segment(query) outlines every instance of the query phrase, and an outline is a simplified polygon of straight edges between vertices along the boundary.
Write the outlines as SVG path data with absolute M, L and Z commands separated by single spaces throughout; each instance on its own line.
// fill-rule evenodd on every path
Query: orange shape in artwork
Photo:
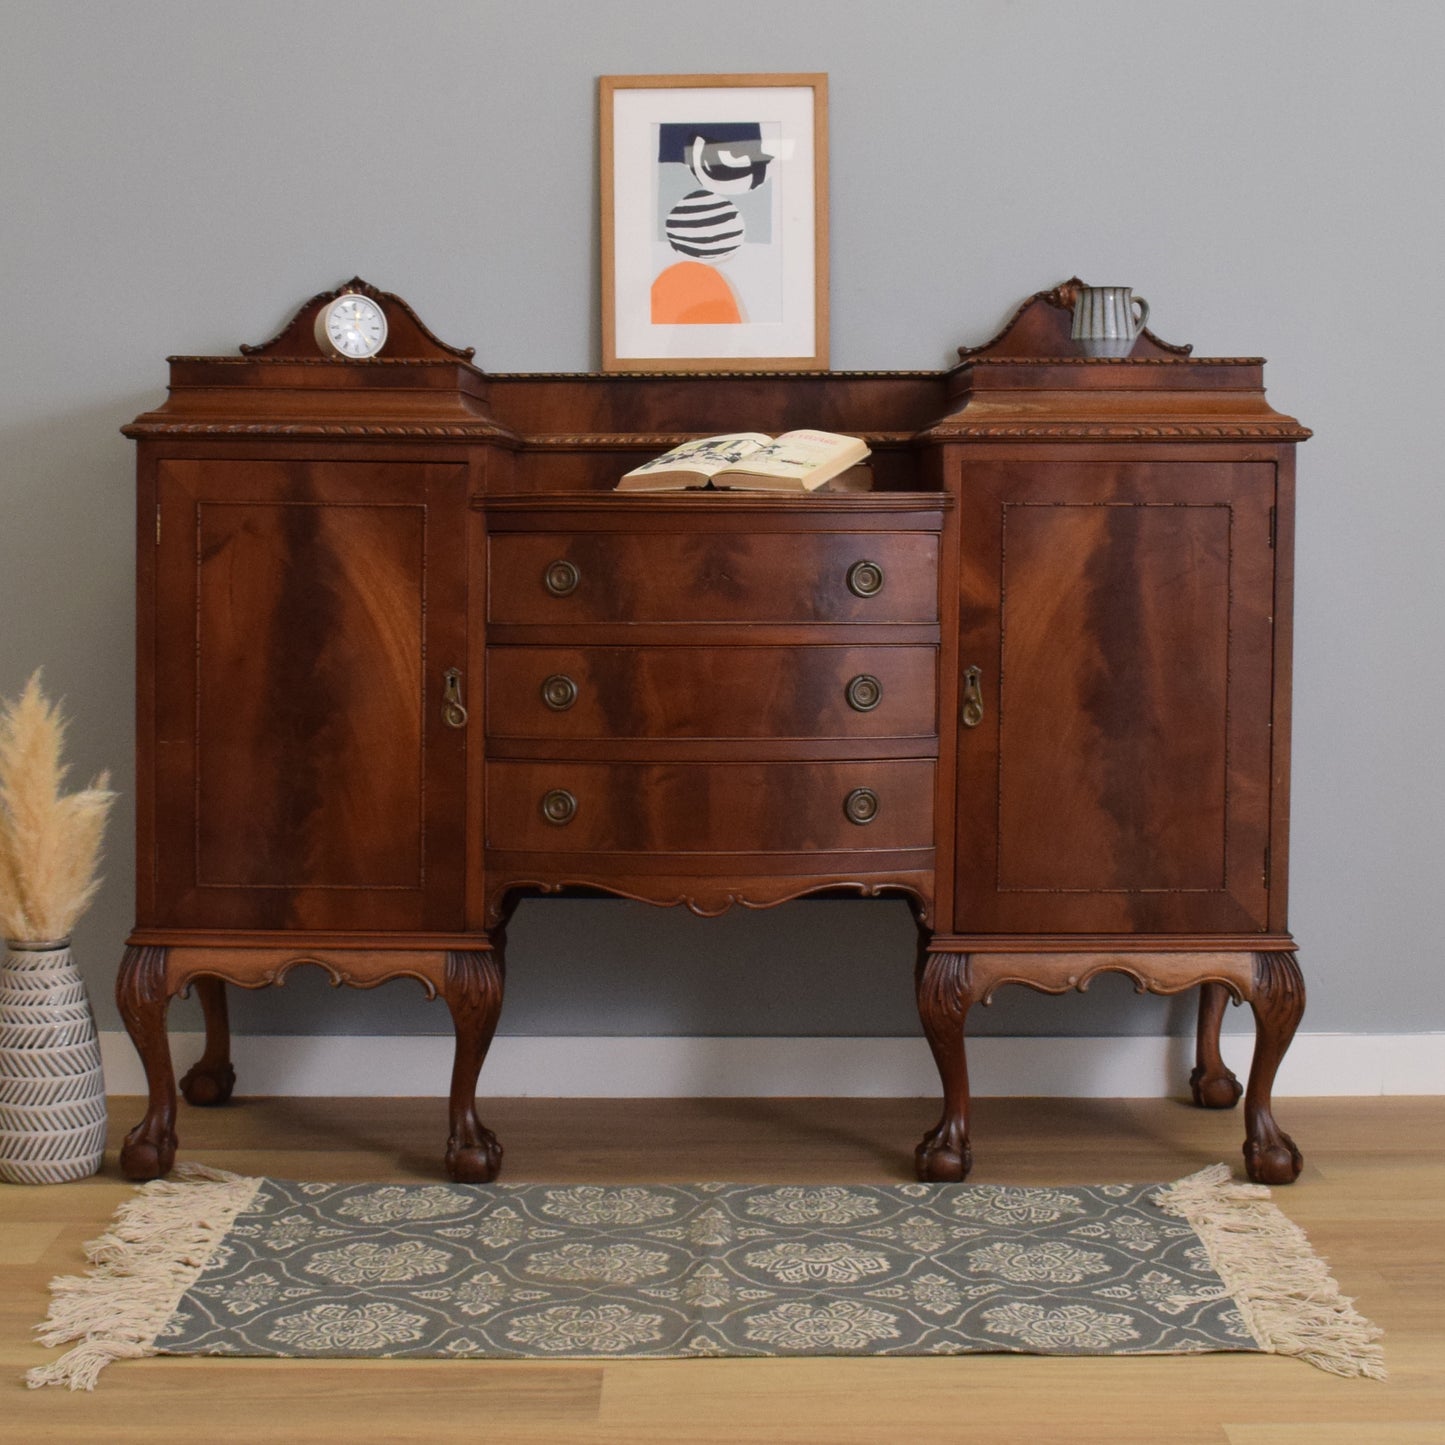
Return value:
M 681 261 L 664 270 L 653 283 L 651 289 L 651 319 L 653 324 L 740 324 L 742 319 L 738 305 L 729 283 L 714 267 L 695 261 Z

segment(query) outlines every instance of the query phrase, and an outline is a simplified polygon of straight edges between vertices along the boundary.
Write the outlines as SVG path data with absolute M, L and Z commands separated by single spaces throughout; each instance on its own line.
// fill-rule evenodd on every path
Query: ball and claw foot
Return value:
M 1193 1070 L 1190 1077 L 1191 1094 L 1195 1105 L 1202 1108 L 1225 1110 L 1234 1108 L 1244 1093 L 1243 1086 L 1235 1075 L 1226 1068 L 1221 1072 L 1211 1072 L 1200 1066 Z
M 500 1168 L 503 1152 L 502 1147 L 490 1130 L 482 1129 L 480 1138 L 474 1141 L 458 1141 L 455 1136 L 449 1139 L 445 1161 L 449 1177 L 456 1183 L 491 1183 L 496 1177 Z
M 234 1067 L 228 1063 L 216 1068 L 207 1067 L 201 1062 L 190 1069 L 180 1082 L 180 1089 L 187 1103 L 195 1107 L 216 1107 L 226 1104 L 231 1099 L 236 1079 Z
M 120 1168 L 126 1179 L 137 1182 L 144 1182 L 160 1178 L 169 1173 L 174 1163 L 177 1141 L 175 1133 L 160 1129 L 148 1132 L 147 1121 L 142 1121 L 127 1136 L 120 1153 Z
M 945 1125 L 941 1125 L 923 1138 L 915 1152 L 915 1165 L 918 1179 L 924 1182 L 961 1182 L 966 1179 L 972 1165 L 971 1149 L 967 1138 Z
M 1243 1150 L 1247 1175 L 1254 1183 L 1278 1186 L 1292 1184 L 1298 1177 L 1302 1168 L 1302 1156 L 1289 1135 L 1276 1130 L 1270 1137 L 1246 1140 Z

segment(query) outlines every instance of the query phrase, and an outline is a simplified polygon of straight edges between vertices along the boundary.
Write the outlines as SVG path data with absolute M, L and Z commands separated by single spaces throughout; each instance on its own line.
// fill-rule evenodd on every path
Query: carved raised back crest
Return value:
M 961 363 L 978 359 L 1031 358 L 1081 358 L 1085 356 L 1081 343 L 1072 339 L 1072 312 L 1078 292 L 1089 284 L 1075 276 L 1049 290 L 1038 292 L 1022 303 L 1002 329 L 990 341 L 978 346 L 957 348 Z M 1153 357 L 1188 357 L 1192 352 L 1192 345 L 1166 343 L 1146 328 L 1141 331 L 1131 358 L 1135 360 Z
M 373 299 L 386 313 L 388 332 L 382 357 L 392 360 L 435 360 L 471 362 L 476 348 L 457 348 L 443 342 L 424 324 L 405 300 L 396 294 L 383 291 L 357 276 L 332 291 L 320 293 L 308 300 L 278 334 L 263 343 L 240 345 L 240 352 L 246 356 L 285 358 L 314 358 L 324 355 L 314 333 L 316 317 L 323 307 L 344 294 L 357 293 Z

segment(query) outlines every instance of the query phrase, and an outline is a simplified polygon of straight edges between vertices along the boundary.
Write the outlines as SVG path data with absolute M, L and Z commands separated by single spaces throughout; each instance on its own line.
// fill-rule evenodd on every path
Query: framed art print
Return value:
M 822 74 L 606 76 L 599 82 L 603 371 L 656 371 L 825 369 L 828 364 L 827 159 L 827 76 Z

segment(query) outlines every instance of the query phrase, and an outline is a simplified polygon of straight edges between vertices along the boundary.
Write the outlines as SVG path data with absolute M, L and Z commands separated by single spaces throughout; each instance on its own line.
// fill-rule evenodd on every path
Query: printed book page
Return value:
M 618 491 L 659 491 L 714 487 L 720 489 L 812 491 L 848 471 L 870 454 L 862 439 L 802 428 L 774 438 L 754 433 L 723 434 L 687 442 L 627 473 L 616 485 Z M 862 486 L 856 478 L 848 490 L 867 490 L 872 478 Z
M 725 470 L 730 474 L 791 482 L 803 489 L 810 490 L 868 455 L 869 448 L 858 438 L 805 429 L 785 433 L 767 446 L 742 458 Z

